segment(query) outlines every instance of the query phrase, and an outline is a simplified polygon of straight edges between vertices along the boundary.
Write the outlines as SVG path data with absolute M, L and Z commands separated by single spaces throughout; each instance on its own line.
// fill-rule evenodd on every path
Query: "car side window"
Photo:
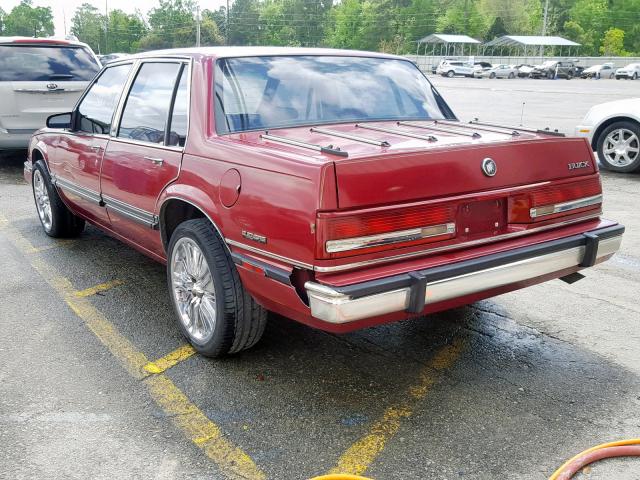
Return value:
M 176 92 L 169 128 L 168 142 L 167 145 L 184 147 L 187 134 L 188 118 L 188 107 L 187 82 L 189 81 L 188 74 L 189 71 L 186 65 L 182 71 Z
M 159 144 L 163 144 L 170 106 L 178 73 L 181 67 L 181 63 L 153 62 L 145 62 L 140 68 L 129 92 L 122 115 L 117 136 L 123 138 Z
M 78 119 L 76 125 L 77 130 L 84 132 L 99 134 L 109 134 L 112 122 L 113 114 L 129 74 L 131 68 L 131 64 L 125 64 L 106 68 L 96 81 L 92 85 L 87 93 L 82 100 L 77 110 Z

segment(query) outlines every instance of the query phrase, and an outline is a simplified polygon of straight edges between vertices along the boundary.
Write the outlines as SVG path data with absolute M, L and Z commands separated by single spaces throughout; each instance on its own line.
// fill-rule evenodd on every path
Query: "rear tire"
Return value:
M 455 72 L 451 70 L 446 73 L 446 76 L 449 78 L 453 78 L 455 76 Z
M 56 189 L 53 185 L 47 168 L 42 160 L 37 160 L 33 166 L 32 181 L 32 189 L 39 219 L 44 230 L 47 235 L 54 238 L 63 238 L 76 237 L 80 235 L 84 229 L 85 221 L 71 212 L 62 201 Z
M 509 79 L 513 79 L 515 78 L 515 74 L 513 72 L 511 73 L 510 73 L 508 77 Z
M 198 352 L 209 357 L 218 357 L 238 352 L 252 347 L 260 340 L 266 325 L 267 311 L 256 302 L 244 289 L 236 268 L 222 240 L 211 223 L 206 219 L 187 220 L 180 224 L 173 233 L 168 249 L 167 274 L 168 285 L 178 324 L 183 334 Z

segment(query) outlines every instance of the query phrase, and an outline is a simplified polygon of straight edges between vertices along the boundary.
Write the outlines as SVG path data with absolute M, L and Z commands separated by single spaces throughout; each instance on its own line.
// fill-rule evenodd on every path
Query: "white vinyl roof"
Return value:
M 564 38 L 556 36 L 522 36 L 506 35 L 508 36 L 503 36 L 486 43 L 485 46 L 520 46 L 518 47 L 527 46 L 580 46 L 580 44 Z
M 466 35 L 440 34 L 431 34 L 420 39 L 417 43 L 436 44 L 477 44 L 482 43 L 477 40 Z

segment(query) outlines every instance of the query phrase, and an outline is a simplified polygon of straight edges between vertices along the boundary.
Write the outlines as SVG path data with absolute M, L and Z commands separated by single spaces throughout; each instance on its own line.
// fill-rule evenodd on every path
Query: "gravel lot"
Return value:
M 586 279 L 572 285 L 555 281 L 416 321 L 399 323 L 340 336 L 320 332 L 272 315 L 263 341 L 255 349 L 221 362 L 190 355 L 157 376 L 138 368 L 183 346 L 169 304 L 163 267 L 90 226 L 79 240 L 56 241 L 45 236 L 35 215 L 31 191 L 21 178 L 22 157 L 0 157 L 0 325 L 4 331 L 0 343 L 0 477 L 16 479 L 83 478 L 249 478 L 302 479 L 347 466 L 375 479 L 543 479 L 570 456 L 590 446 L 615 439 L 637 437 L 640 430 L 640 262 L 639 175 L 604 174 L 605 215 L 628 226 L 622 250 L 612 261 L 588 271 Z M 572 131 L 592 104 L 639 95 L 640 82 L 605 80 L 487 80 L 430 77 L 461 118 L 519 123 L 524 101 L 524 125 Z M 604 461 L 579 477 L 583 479 L 639 479 L 640 460 Z

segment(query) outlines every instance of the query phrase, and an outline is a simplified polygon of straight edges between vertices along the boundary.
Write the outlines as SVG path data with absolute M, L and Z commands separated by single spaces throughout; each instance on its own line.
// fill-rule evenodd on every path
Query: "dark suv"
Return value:
M 530 78 L 549 78 L 547 79 L 561 78 L 572 79 L 576 74 L 576 68 L 573 62 L 569 61 L 546 61 L 541 65 L 534 67 L 530 74 Z

